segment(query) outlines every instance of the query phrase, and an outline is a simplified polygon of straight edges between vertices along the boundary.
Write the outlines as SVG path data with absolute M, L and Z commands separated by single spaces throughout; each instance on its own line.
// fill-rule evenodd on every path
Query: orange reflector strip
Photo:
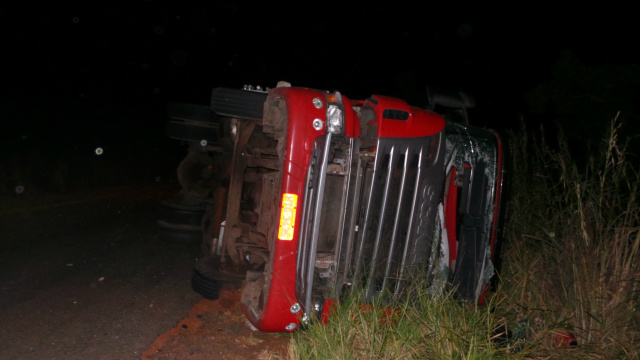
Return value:
M 292 240 L 294 232 L 295 224 L 296 212 L 298 195 L 294 194 L 286 193 L 282 195 L 282 205 L 278 237 L 281 240 Z

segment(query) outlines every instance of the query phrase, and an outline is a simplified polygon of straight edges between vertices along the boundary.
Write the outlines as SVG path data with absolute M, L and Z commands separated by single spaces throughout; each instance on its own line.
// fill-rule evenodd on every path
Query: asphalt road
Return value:
M 198 248 L 164 242 L 159 237 L 155 220 L 158 203 L 176 190 L 166 185 L 131 186 L 81 193 L 9 198 L 0 202 L 0 331 L 0 359 L 138 359 L 157 337 L 177 324 L 202 297 L 191 290 L 189 280 Z

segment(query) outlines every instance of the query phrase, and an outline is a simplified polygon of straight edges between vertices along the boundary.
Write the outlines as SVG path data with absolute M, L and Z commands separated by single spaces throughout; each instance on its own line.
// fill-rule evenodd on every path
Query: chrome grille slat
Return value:
M 409 231 L 405 238 L 403 249 L 402 259 L 399 270 L 398 275 L 399 281 L 396 282 L 396 286 L 394 294 L 398 294 L 401 293 L 403 284 L 404 283 L 402 280 L 405 276 L 405 270 L 407 267 L 407 261 L 409 254 L 410 243 L 412 239 L 412 233 L 413 232 Z M 419 201 L 418 192 L 419 194 L 419 183 L 417 180 L 412 190 L 411 203 L 411 209 L 410 216 L 408 220 L 408 228 L 413 230 L 415 221 L 415 210 Z M 419 153 L 419 163 L 422 163 L 424 155 L 422 149 Z M 420 179 L 422 170 L 419 166 L 417 170 L 416 178 Z
M 356 240 L 357 252 L 353 269 L 352 284 L 359 284 L 360 273 L 363 266 L 363 257 L 365 242 L 361 241 L 367 234 L 367 228 L 371 204 L 370 200 L 374 190 L 373 186 L 371 186 L 366 197 L 361 196 L 360 201 L 366 201 L 367 205 L 364 217 L 364 222 L 358 226 L 358 232 L 356 235 Z M 364 170 L 363 171 L 362 183 L 366 183 L 369 169 L 369 160 L 363 163 Z M 362 186 L 362 191 L 366 190 L 366 186 Z M 360 208 L 359 205 L 356 210 Z M 373 173 L 375 176 L 375 171 Z
M 350 164 L 347 168 L 347 172 L 343 186 L 343 197 L 341 207 L 341 214 L 338 232 L 340 235 L 335 248 L 335 263 L 338 264 L 343 260 L 343 251 L 341 251 L 345 245 L 345 237 L 347 242 L 352 241 L 352 236 L 345 236 L 345 234 L 353 233 L 353 228 L 355 221 L 355 217 L 351 215 L 354 212 L 349 209 L 352 205 L 348 199 L 352 198 L 354 183 L 356 188 L 359 186 L 358 182 L 353 180 L 352 172 L 353 168 Z M 354 155 L 354 149 L 358 147 L 359 141 L 352 138 L 348 140 L 348 157 L 353 163 Z M 336 278 L 340 277 L 337 273 Z
M 328 160 L 329 146 L 331 139 L 331 134 L 327 133 L 319 137 L 314 144 L 311 161 L 308 172 L 304 198 L 303 213 L 299 232 L 300 236 L 297 258 L 296 291 L 296 298 L 303 303 L 304 308 L 308 311 L 313 308 L 312 297 L 312 289 L 314 273 L 315 260 L 318 242 L 319 227 L 322 211 L 322 200 Z
M 352 162 L 356 165 L 352 165 L 352 172 L 354 167 L 356 170 L 352 181 L 349 182 L 347 208 L 352 211 L 347 213 L 349 220 L 348 227 L 345 228 L 340 241 L 340 247 L 338 247 L 338 266 L 342 270 L 336 282 L 334 292 L 339 295 L 342 290 L 342 286 L 350 281 L 349 278 L 352 268 L 347 264 L 351 264 L 353 256 L 353 245 L 356 237 L 358 214 L 358 205 L 362 196 L 362 183 L 363 175 L 362 156 L 355 151 L 352 155 Z M 351 144 L 351 149 L 357 149 L 359 146 L 359 141 Z M 351 172 L 350 176 L 353 176 Z
M 385 179 L 384 180 L 384 189 L 381 209 L 379 215 L 373 251 L 372 262 L 371 260 L 372 265 L 369 271 L 368 281 L 365 292 L 365 298 L 369 299 L 375 293 L 374 284 L 377 261 L 379 254 L 380 246 L 382 239 L 383 226 L 385 225 L 384 219 L 386 214 L 388 202 L 389 191 L 389 187 L 391 183 L 396 160 L 397 153 L 395 147 L 391 147 L 388 153 L 389 157 L 388 162 L 388 166 Z M 383 284 L 388 273 L 385 271 L 383 278 Z M 376 189 L 375 176 L 373 185 L 372 183 L 372 188 Z M 384 162 L 384 157 L 381 161 L 379 156 L 376 160 Z M 378 167 L 374 165 L 374 174 Z
M 401 209 L 403 205 L 403 197 L 405 189 L 405 185 L 407 180 L 407 170 L 409 158 L 409 149 L 403 149 L 402 153 L 404 157 L 402 176 L 399 192 L 400 195 L 398 201 L 398 205 L 396 209 L 389 252 L 387 257 L 387 261 L 384 274 L 382 289 L 386 289 L 388 280 L 390 275 L 393 258 L 396 247 L 397 234 L 398 230 L 398 225 L 400 218 Z M 401 263 L 400 267 L 401 269 L 403 265 Z

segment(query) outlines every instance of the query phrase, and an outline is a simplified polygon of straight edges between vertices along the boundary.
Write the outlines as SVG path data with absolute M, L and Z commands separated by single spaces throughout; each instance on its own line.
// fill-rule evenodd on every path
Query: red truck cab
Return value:
M 284 85 L 265 91 L 214 88 L 211 111 L 222 118 L 233 146 L 226 155 L 225 178 L 214 192 L 216 211 L 209 211 L 211 230 L 205 232 L 206 257 L 195 266 L 194 289 L 213 299 L 211 288 L 225 280 L 225 274 L 240 274 L 243 279 L 241 302 L 247 318 L 259 331 L 295 331 L 303 323 L 326 312 L 328 304 L 355 290 L 365 304 L 380 298 L 399 298 L 411 283 L 419 281 L 434 289 L 453 284 L 459 297 L 473 302 L 482 301 L 492 274 L 502 175 L 502 158 L 500 140 L 496 133 L 452 121 L 430 110 L 414 107 L 399 99 L 376 95 L 362 101 L 351 100 L 339 93 Z

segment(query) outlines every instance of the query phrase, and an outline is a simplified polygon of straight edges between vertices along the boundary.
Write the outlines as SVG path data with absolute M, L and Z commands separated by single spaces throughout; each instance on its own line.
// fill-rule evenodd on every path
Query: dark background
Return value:
M 468 6 L 461 4 L 389 5 L 370 2 L 340 3 L 279 3 L 235 4 L 213 1 L 184 2 L 180 4 L 140 0 L 119 3 L 100 1 L 45 5 L 14 5 L 2 11 L 3 94 L 0 100 L 1 129 L 0 134 L 0 194 L 12 194 L 16 186 L 43 191 L 127 182 L 171 179 L 184 150 L 179 143 L 164 136 L 166 103 L 174 101 L 208 104 L 211 88 L 220 86 L 238 88 L 245 84 L 274 87 L 279 79 L 300 86 L 339 91 L 355 100 L 378 94 L 400 97 L 417 106 L 426 106 L 426 86 L 466 91 L 474 96 L 478 103 L 470 122 L 502 131 L 519 127 L 521 119 L 534 129 L 540 121 L 550 126 L 560 124 L 578 139 L 600 134 L 617 111 L 622 111 L 630 133 L 636 132 L 639 79 L 636 63 L 638 27 L 631 10 L 611 4 L 565 9 L 540 5 Z M 99 146 L 105 151 L 99 156 L 94 153 Z

